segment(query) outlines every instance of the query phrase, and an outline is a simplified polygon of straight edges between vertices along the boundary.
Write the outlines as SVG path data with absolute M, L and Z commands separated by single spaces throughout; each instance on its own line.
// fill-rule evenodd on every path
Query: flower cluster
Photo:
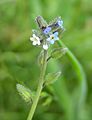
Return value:
M 31 40 L 33 45 L 36 45 L 44 47 L 42 48 L 46 50 L 49 48 L 50 44 L 54 44 L 55 42 L 55 41 L 59 40 L 59 36 L 58 38 L 59 32 L 64 30 L 63 23 L 62 19 L 59 17 L 57 18 L 48 25 L 44 19 L 40 16 L 39 15 L 36 19 L 36 21 L 40 29 L 39 31 L 34 30 L 33 33 L 32 37 L 30 37 L 30 41 Z

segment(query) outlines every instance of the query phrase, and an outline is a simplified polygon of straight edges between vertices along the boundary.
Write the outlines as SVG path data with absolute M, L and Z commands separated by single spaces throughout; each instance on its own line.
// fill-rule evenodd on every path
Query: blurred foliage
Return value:
M 64 26 L 65 24 L 66 31 L 63 36 L 61 36 L 62 40 L 71 50 L 75 55 L 82 65 L 84 69 L 87 79 L 87 84 L 88 88 L 86 100 L 82 110 L 80 114 L 80 120 L 92 120 L 92 63 L 92 0 L 0 0 L 0 120 L 26 120 L 27 115 L 31 105 L 26 105 L 22 99 L 21 99 L 16 90 L 16 83 L 18 82 L 24 84 L 30 88 L 34 90 L 37 86 L 39 74 L 39 68 L 37 65 L 37 59 L 40 49 L 35 47 L 30 43 L 29 38 L 31 35 L 31 30 L 36 27 L 34 20 L 37 15 L 42 15 L 48 22 L 55 17 L 61 16 L 64 21 Z M 50 105 L 43 107 L 40 102 L 35 113 L 34 120 L 68 120 L 67 116 L 66 111 L 69 111 L 70 100 L 66 103 L 66 100 L 70 97 L 74 105 L 76 104 L 76 100 L 77 94 L 73 92 L 78 85 L 78 79 L 70 61 L 69 61 L 66 56 L 62 58 L 56 63 L 53 59 L 49 64 L 48 71 L 52 71 L 52 69 L 54 73 L 58 67 L 63 73 L 62 81 L 60 78 L 52 87 L 48 88 L 44 88 L 44 90 L 53 93 L 54 99 Z M 70 114 L 70 118 L 75 115 L 76 120 L 78 120 L 76 117 L 76 109 L 74 113 L 71 109 Z M 64 108 L 64 104 L 67 104 L 65 110 Z M 67 91 L 70 93 L 67 95 Z

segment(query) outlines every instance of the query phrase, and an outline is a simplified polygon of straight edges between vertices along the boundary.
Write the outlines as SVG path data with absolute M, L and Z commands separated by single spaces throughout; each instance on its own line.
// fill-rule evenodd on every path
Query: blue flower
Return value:
M 43 34 L 47 34 L 51 31 L 51 27 L 47 27 L 43 32 L 45 33 Z
M 55 44 L 53 43 L 57 40 L 59 40 L 58 33 L 59 32 L 54 32 L 56 33 L 51 34 L 49 38 L 47 38 L 47 41 L 51 44 Z
M 58 26 L 60 26 L 63 30 L 63 20 L 58 20 L 57 22 Z

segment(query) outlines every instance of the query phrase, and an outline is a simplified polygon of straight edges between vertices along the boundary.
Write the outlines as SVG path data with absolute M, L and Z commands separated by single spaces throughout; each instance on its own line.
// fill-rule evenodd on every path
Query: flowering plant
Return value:
M 19 93 L 23 98 L 26 102 L 30 102 L 32 106 L 31 105 L 31 109 L 28 117 L 27 120 L 32 120 L 33 116 L 39 100 L 39 98 L 44 96 L 49 97 L 49 102 L 51 102 L 52 98 L 46 93 L 43 94 L 42 89 L 43 91 L 43 87 L 44 87 L 51 84 L 55 82 L 61 74 L 61 72 L 60 71 L 55 73 L 48 73 L 46 76 L 46 70 L 48 61 L 52 58 L 57 59 L 58 59 L 64 55 L 67 51 L 67 48 L 65 47 L 61 48 L 61 47 L 53 49 L 49 54 L 48 49 L 50 49 L 50 46 L 57 42 L 58 40 L 59 42 L 59 34 L 63 32 L 65 30 L 63 26 L 63 22 L 61 18 L 62 17 L 58 17 L 54 20 L 48 24 L 47 23 L 41 16 L 39 16 L 36 18 L 36 22 L 38 26 L 38 30 L 34 30 L 32 31 L 33 33 L 31 37 L 30 36 L 30 41 L 32 41 L 32 43 L 34 46 L 38 46 L 42 49 L 40 54 L 38 58 L 38 62 L 40 67 L 41 73 L 40 71 L 40 76 L 38 85 L 37 90 L 36 92 L 33 92 L 29 89 L 23 86 L 24 85 L 17 84 L 17 89 Z M 45 104 L 47 104 L 46 101 Z
M 39 46 L 43 49 L 42 50 L 39 56 L 39 59 L 38 59 L 41 69 L 40 77 L 38 86 L 35 96 L 34 94 L 33 103 L 27 120 L 31 120 L 33 117 L 33 115 L 35 111 L 37 104 L 42 92 L 43 86 L 45 86 L 51 84 L 57 80 L 61 73 L 62 72 L 50 73 L 47 75 L 45 75 L 46 71 L 47 64 L 48 60 L 50 60 L 52 58 L 58 59 L 58 58 L 62 57 L 62 55 L 66 53 L 67 49 L 65 48 L 60 48 L 54 49 L 51 53 L 49 57 L 48 56 L 48 49 L 51 47 L 49 46 L 53 44 L 57 41 L 59 41 L 59 33 L 64 31 L 65 30 L 63 26 L 63 22 L 61 18 L 61 17 L 56 18 L 56 19 L 49 24 L 47 24 L 47 22 L 40 16 L 39 15 L 36 19 L 36 23 L 37 23 L 39 29 L 37 30 L 33 30 L 33 34 L 31 38 L 30 36 L 30 41 L 32 41 L 32 44 L 35 46 Z M 32 94 L 31 96 L 33 96 Z M 18 88 L 19 90 L 19 87 Z M 51 99 L 50 100 L 51 102 Z
M 66 52 L 66 54 L 70 60 L 74 68 L 80 82 L 79 81 L 79 86 L 78 88 L 80 92 L 78 94 L 79 97 L 77 99 L 78 106 L 77 107 L 77 117 L 79 120 L 80 111 L 83 107 L 83 104 L 85 100 L 85 96 L 83 97 L 84 94 L 86 94 L 86 78 L 83 69 L 81 65 L 76 58 L 68 48 L 67 50 L 67 48 L 61 40 L 59 40 L 59 35 L 64 32 L 63 22 L 61 18 L 59 17 L 58 17 L 53 21 L 48 24 L 47 23 L 41 16 L 39 16 L 36 18 L 36 22 L 38 26 L 38 30 L 33 30 L 33 33 L 29 40 L 31 40 L 33 45 L 41 48 L 41 50 L 40 54 L 38 58 L 38 62 L 40 67 L 40 75 L 38 83 L 38 86 L 36 91 L 32 91 L 28 88 L 20 84 L 17 84 L 16 86 L 18 91 L 21 96 L 27 103 L 31 103 L 31 109 L 28 116 L 27 120 L 32 120 L 34 114 L 39 100 L 41 99 L 39 98 L 44 98 L 45 96 L 45 100 L 44 105 L 46 105 L 52 101 L 53 100 L 53 96 L 49 95 L 46 91 L 44 93 L 43 89 L 44 87 L 52 84 L 53 83 L 60 77 L 61 73 L 60 71 L 58 72 L 52 73 L 48 73 L 46 76 L 46 71 L 47 65 L 50 59 L 58 59 L 64 55 Z M 55 43 L 59 43 L 58 44 L 60 47 L 52 49 L 49 47 Z M 69 102 L 70 102 L 69 107 L 71 111 L 72 105 L 71 102 L 72 101 L 68 95 L 67 97 Z M 66 113 L 68 115 L 69 120 L 74 118 L 70 118 L 70 111 L 68 110 Z M 65 101 L 64 101 L 66 104 L 63 105 L 66 110 L 67 105 L 67 100 Z M 60 98 L 61 96 L 64 97 L 65 95 L 63 96 L 61 92 Z M 72 111 L 75 110 L 75 106 L 74 108 Z M 81 104 L 81 108 L 80 110 L 80 106 Z M 66 94 L 67 95 L 70 93 Z

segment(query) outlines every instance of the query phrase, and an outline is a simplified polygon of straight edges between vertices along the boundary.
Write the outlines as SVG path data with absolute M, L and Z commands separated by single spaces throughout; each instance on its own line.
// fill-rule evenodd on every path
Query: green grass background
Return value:
M 46 106 L 42 106 L 40 101 L 35 114 L 33 120 L 92 120 L 92 0 L 0 0 L 0 120 L 26 120 L 28 113 L 30 109 L 30 105 L 25 103 L 18 94 L 16 88 L 16 83 L 19 82 L 26 85 L 33 90 L 35 90 L 37 86 L 39 74 L 39 68 L 37 64 L 37 58 L 39 53 L 41 49 L 33 46 L 29 40 L 31 33 L 32 29 L 37 27 L 34 21 L 35 17 L 41 14 L 48 22 L 58 16 L 61 16 L 64 21 L 64 25 L 67 31 L 62 35 L 62 40 L 77 58 L 83 67 L 87 79 L 86 83 L 87 89 L 87 94 L 84 93 L 83 96 L 85 102 L 80 104 L 78 102 L 78 95 L 80 92 L 78 88 L 79 84 L 79 81 L 76 74 L 75 69 L 72 65 L 71 61 L 65 56 L 61 59 L 57 61 L 54 60 L 50 61 L 49 66 L 47 71 L 57 71 L 58 69 L 62 71 L 62 77 L 54 85 L 49 88 L 44 88 L 44 90 L 49 92 L 49 93 L 53 94 L 53 99 L 52 103 Z

